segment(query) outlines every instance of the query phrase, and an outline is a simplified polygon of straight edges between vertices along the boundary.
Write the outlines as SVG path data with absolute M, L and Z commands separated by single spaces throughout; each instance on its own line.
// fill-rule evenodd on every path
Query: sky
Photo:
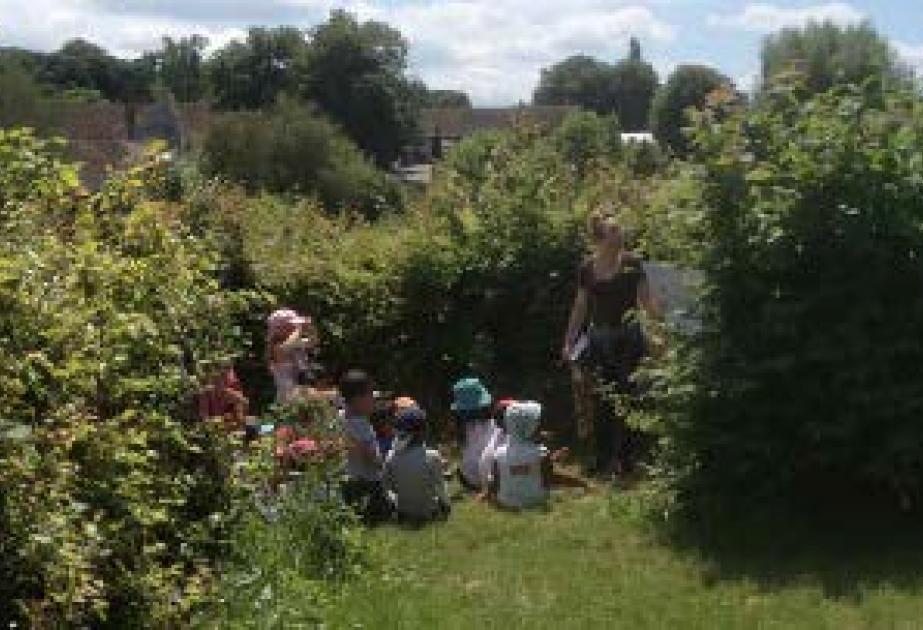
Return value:
M 332 9 L 344 8 L 364 19 L 383 20 L 400 29 L 410 43 L 410 72 L 434 88 L 455 89 L 469 93 L 477 106 L 500 106 L 529 100 L 539 77 L 540 69 L 578 52 L 614 62 L 627 54 L 629 37 L 639 37 L 645 56 L 663 77 L 680 63 L 704 63 L 721 69 L 743 89 L 750 89 L 759 74 L 759 43 L 767 33 L 814 19 L 849 24 L 868 19 L 887 36 L 904 59 L 923 73 L 923 13 L 919 0 L 879 0 L 860 2 L 801 2 L 786 0 L 753 3 L 737 0 L 0 0 L 0 46 L 19 46 L 45 51 L 57 49 L 65 40 L 78 36 L 99 43 L 118 56 L 131 57 L 156 48 L 162 35 L 202 34 L 209 38 L 211 50 L 245 34 L 247 26 L 293 25 L 306 28 L 323 21 Z

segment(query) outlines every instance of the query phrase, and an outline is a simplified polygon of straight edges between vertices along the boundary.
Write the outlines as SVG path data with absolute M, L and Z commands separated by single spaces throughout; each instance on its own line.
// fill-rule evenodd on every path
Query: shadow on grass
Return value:
M 767 592 L 799 584 L 819 584 L 827 598 L 860 600 L 864 591 L 883 587 L 910 592 L 923 591 L 923 513 L 898 513 L 885 502 L 867 499 L 860 502 L 845 503 L 833 500 L 802 502 L 796 507 L 778 507 L 741 510 L 707 518 L 686 518 L 663 532 L 668 543 L 680 551 L 692 554 L 705 562 L 704 580 L 709 583 L 732 580 L 749 579 Z

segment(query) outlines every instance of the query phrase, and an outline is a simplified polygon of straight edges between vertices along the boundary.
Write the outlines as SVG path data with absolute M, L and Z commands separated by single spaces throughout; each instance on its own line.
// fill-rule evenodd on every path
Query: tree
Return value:
M 652 65 L 633 57 L 619 62 L 612 67 L 610 91 L 612 95 L 613 111 L 625 131 L 632 132 L 642 131 L 648 129 L 651 107 L 658 85 L 658 77 Z
M 434 90 L 421 86 L 420 96 L 419 97 L 421 106 L 427 108 L 471 108 L 472 104 L 469 97 L 465 92 L 454 90 L 446 90 L 438 89 Z
M 42 66 L 38 77 L 41 82 L 48 83 L 62 90 L 77 89 L 95 90 L 104 98 L 115 101 L 120 100 L 123 92 L 121 71 L 125 63 L 112 56 L 100 46 L 82 39 L 74 39 L 67 42 L 56 52 L 49 55 Z
M 628 60 L 633 61 L 642 61 L 642 51 L 640 41 L 635 37 L 631 37 L 629 45 L 629 53 Z
M 622 128 L 627 131 L 640 131 L 647 128 L 651 104 L 658 85 L 658 77 L 653 67 L 642 59 L 640 43 L 636 38 L 632 38 L 628 57 L 612 65 L 583 55 L 573 56 L 542 71 L 539 85 L 534 92 L 533 101 L 538 105 L 576 105 L 602 115 L 616 114 Z
M 274 29 L 251 28 L 245 41 L 232 41 L 213 55 L 206 65 L 206 69 L 216 108 L 226 110 L 257 109 L 273 105 L 282 93 L 295 91 L 296 85 L 295 66 L 305 55 L 307 46 L 304 35 L 300 30 L 292 27 L 279 27 Z
M 829 22 L 821 23 L 813 22 L 802 28 L 787 28 L 765 39 L 761 51 L 763 85 L 768 85 L 773 77 L 786 72 L 797 72 L 804 76 L 805 86 L 811 94 L 823 92 L 838 84 L 861 84 L 869 79 L 883 85 L 900 81 L 906 74 L 890 44 L 868 23 L 852 26 L 842 27 Z
M 586 55 L 574 55 L 541 71 L 539 84 L 533 93 L 533 102 L 537 105 L 575 105 L 600 114 L 607 113 L 611 108 L 608 97 L 609 65 Z
M 414 86 L 406 76 L 408 46 L 400 32 L 383 23 L 374 21 L 359 22 L 356 17 L 344 11 L 333 11 L 328 21 L 311 30 L 306 56 L 300 62 L 298 71 L 300 95 L 317 104 L 325 114 L 340 125 L 353 140 L 381 166 L 387 166 L 397 157 L 399 150 L 416 130 L 417 103 L 414 94 Z
M 209 41 L 204 37 L 197 34 L 175 40 L 170 37 L 164 37 L 162 49 L 157 56 L 159 64 L 159 76 L 164 86 L 181 102 L 194 102 L 203 98 L 207 89 L 207 84 L 203 67 L 203 52 Z
M 651 115 L 651 124 L 655 136 L 661 144 L 682 156 L 688 153 L 690 146 L 683 130 L 690 122 L 687 116 L 687 109 L 703 107 L 708 97 L 714 91 L 731 85 L 730 80 L 712 68 L 698 65 L 684 65 L 677 68 L 657 94 L 653 103 Z

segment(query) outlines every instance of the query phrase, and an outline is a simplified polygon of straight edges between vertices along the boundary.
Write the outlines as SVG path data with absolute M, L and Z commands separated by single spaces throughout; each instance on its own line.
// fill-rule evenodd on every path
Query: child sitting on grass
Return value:
M 347 479 L 343 488 L 344 500 L 358 512 L 367 524 L 374 524 L 390 518 L 391 510 L 390 502 L 381 484 L 381 473 L 382 459 L 374 431 L 369 420 L 375 406 L 374 392 L 371 381 L 366 373 L 358 370 L 351 370 L 341 379 L 340 392 L 345 405 L 343 422 L 347 451 L 346 471 Z
M 443 472 L 443 460 L 438 452 L 428 448 L 425 440 L 426 414 L 418 407 L 414 406 L 399 411 L 395 419 L 396 437 L 395 444 L 384 465 L 383 482 L 385 489 L 393 494 L 399 521 L 413 524 L 422 524 L 434 520 L 447 518 L 451 508 Z
M 456 423 L 462 454 L 462 462 L 459 470 L 461 483 L 467 490 L 478 491 L 481 487 L 480 462 L 485 449 L 494 432 L 495 424 L 491 416 L 492 396 L 478 378 L 466 378 L 458 381 L 453 387 L 453 401 L 451 408 L 456 417 Z
M 505 418 L 508 438 L 506 443 L 497 448 L 494 462 L 490 496 L 502 507 L 520 509 L 542 505 L 547 501 L 552 477 L 552 462 L 546 447 L 534 441 L 541 420 L 542 408 L 538 402 L 516 402 L 507 408 Z
M 482 454 L 479 468 L 482 491 L 485 495 L 489 493 L 490 484 L 493 474 L 493 466 L 497 448 L 506 443 L 507 438 L 506 433 L 505 418 L 505 414 L 508 407 L 515 402 L 513 399 L 505 398 L 496 402 L 494 406 L 493 415 L 495 426 L 492 434 Z

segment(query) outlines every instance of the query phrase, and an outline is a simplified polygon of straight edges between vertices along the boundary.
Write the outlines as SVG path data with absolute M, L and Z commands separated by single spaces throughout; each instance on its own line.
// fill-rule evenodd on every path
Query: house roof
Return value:
M 420 132 L 427 136 L 456 137 L 464 137 L 481 130 L 509 128 L 521 122 L 529 121 L 540 124 L 555 125 L 560 123 L 568 112 L 576 108 L 569 106 L 523 106 L 503 108 L 432 108 L 422 110 L 420 118 Z

